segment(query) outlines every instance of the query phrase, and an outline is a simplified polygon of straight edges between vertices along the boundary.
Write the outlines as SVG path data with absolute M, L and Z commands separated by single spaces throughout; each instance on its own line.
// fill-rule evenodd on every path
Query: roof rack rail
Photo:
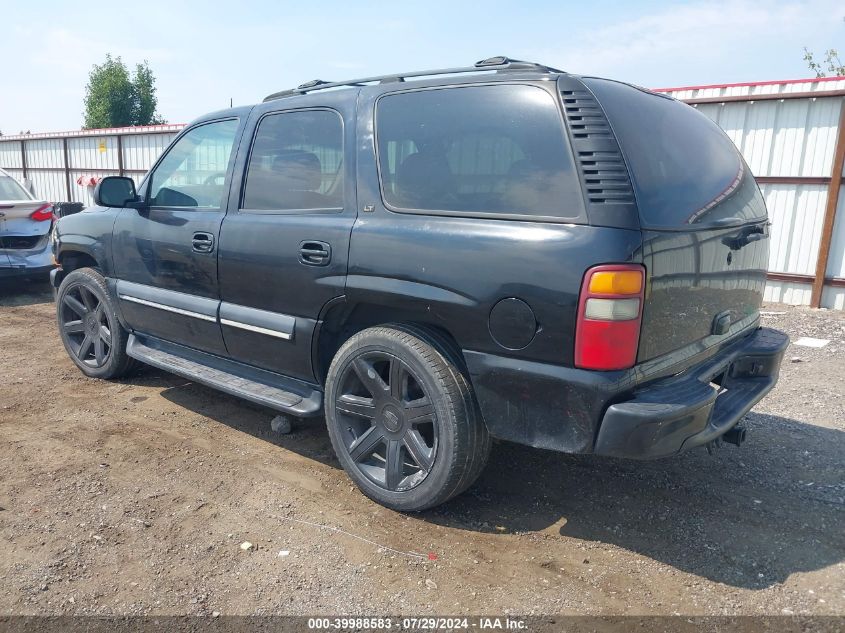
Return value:
M 408 78 L 488 71 L 505 71 L 530 70 L 547 73 L 561 73 L 566 72 L 542 64 L 512 59 L 505 56 L 495 56 L 477 62 L 472 66 L 430 70 L 369 77 L 335 82 L 316 79 L 302 84 L 294 88 L 273 93 L 265 98 L 264 102 L 295 95 L 301 95 L 314 91 L 340 87 L 350 87 L 378 83 L 404 82 Z

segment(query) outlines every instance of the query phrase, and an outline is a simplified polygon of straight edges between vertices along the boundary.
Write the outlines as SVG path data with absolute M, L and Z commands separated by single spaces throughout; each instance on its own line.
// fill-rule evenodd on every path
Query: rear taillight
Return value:
M 53 219 L 53 206 L 50 204 L 46 204 L 37 208 L 30 216 L 31 219 L 35 221 L 45 221 Z
M 579 301 L 576 329 L 574 362 L 576 367 L 594 370 L 618 370 L 633 367 L 636 360 L 642 312 L 645 280 L 645 269 L 639 265 L 597 265 L 587 271 L 583 281 Z

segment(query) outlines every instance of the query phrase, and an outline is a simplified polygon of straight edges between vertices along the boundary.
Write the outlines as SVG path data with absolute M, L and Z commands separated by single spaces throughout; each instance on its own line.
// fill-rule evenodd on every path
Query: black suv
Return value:
M 766 209 L 753 175 L 727 136 L 712 121 L 681 102 L 625 83 L 565 73 L 545 66 L 498 57 L 468 67 L 335 82 L 314 81 L 267 97 L 262 104 L 209 114 L 186 127 L 136 188 L 129 178 L 106 177 L 97 188 L 94 207 L 59 221 L 53 237 L 59 332 L 71 358 L 88 377 L 119 378 L 141 361 L 294 416 L 325 415 L 330 437 L 342 466 L 366 495 L 391 508 L 412 511 L 440 504 L 470 486 L 486 464 L 492 437 L 557 451 L 637 458 L 661 457 L 721 440 L 739 444 L 745 436 L 737 421 L 774 386 L 788 337 L 758 324 L 768 257 L 769 225 Z

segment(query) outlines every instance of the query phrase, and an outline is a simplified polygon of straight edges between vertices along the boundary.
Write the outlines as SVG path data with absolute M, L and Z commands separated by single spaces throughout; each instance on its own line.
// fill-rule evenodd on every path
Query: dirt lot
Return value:
M 84 378 L 68 360 L 56 334 L 49 288 L 3 285 L 0 296 L 0 614 L 329 614 L 515 613 L 524 614 L 845 614 L 845 314 L 771 306 L 764 322 L 798 336 L 831 338 L 822 350 L 791 346 L 778 388 L 748 416 L 749 440 L 742 448 L 724 447 L 711 456 L 703 448 L 665 461 L 638 463 L 543 452 L 506 444 L 495 445 L 490 465 L 475 488 L 436 511 L 408 517 L 383 509 L 360 495 L 337 465 L 321 419 L 300 424 L 290 436 L 274 435 L 268 425 L 274 413 L 147 367 L 125 382 L 109 383 Z M 257 546 L 251 552 L 240 549 L 244 540 Z

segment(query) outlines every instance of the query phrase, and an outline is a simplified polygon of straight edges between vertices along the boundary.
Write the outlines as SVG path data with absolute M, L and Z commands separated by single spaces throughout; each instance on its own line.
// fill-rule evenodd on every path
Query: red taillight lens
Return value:
M 594 370 L 618 370 L 633 367 L 636 359 L 642 314 L 645 280 L 645 270 L 641 265 L 601 265 L 589 269 L 584 278 L 580 293 L 576 328 L 574 360 L 576 367 Z
M 37 221 L 45 221 L 53 219 L 53 206 L 50 204 L 45 204 L 36 209 L 30 216 L 31 219 Z

